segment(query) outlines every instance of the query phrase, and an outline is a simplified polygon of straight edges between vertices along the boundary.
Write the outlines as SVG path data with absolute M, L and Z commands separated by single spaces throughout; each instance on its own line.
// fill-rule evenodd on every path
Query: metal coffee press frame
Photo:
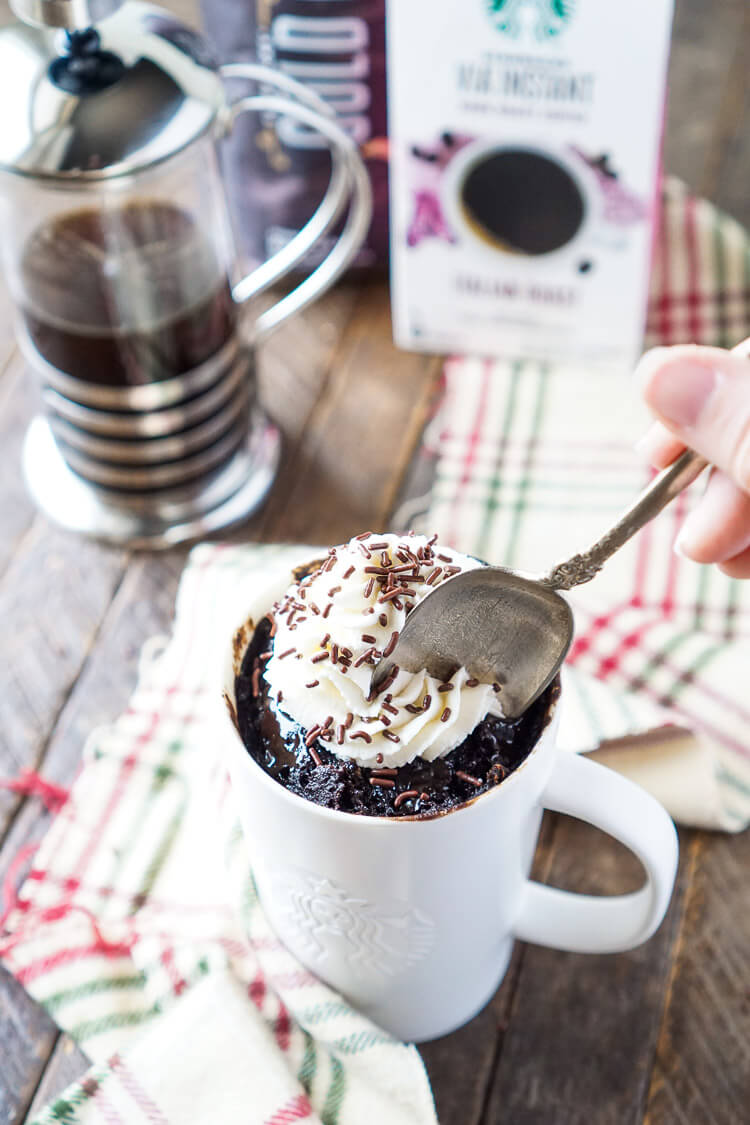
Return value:
M 243 112 L 290 116 L 326 137 L 332 154 L 332 174 L 322 203 L 306 225 L 275 255 L 233 286 L 231 294 L 239 307 L 286 276 L 347 213 L 339 237 L 315 270 L 255 321 L 248 339 L 239 323 L 228 343 L 198 367 L 159 381 L 116 387 L 83 381 L 52 366 L 39 354 L 19 322 L 18 335 L 22 353 L 40 381 L 44 413 L 32 420 L 23 448 L 23 471 L 30 492 L 41 510 L 63 527 L 115 544 L 158 549 L 207 535 L 244 520 L 261 504 L 272 484 L 280 457 L 281 436 L 256 399 L 255 347 L 288 318 L 311 303 L 341 275 L 359 251 L 369 226 L 372 205 L 369 178 L 354 143 L 337 123 L 333 111 L 317 94 L 284 75 L 250 62 L 215 67 L 201 38 L 162 9 L 121 0 L 10 0 L 22 23 L 0 33 L 0 54 L 7 62 L 0 86 L 13 87 L 28 125 L 22 137 L 0 145 L 0 171 L 43 181 L 54 190 L 89 190 L 94 206 L 105 181 L 132 177 L 172 157 L 206 134 L 221 141 Z M 106 96 L 115 103 L 124 143 L 105 163 L 81 161 L 80 151 L 96 151 L 97 138 L 86 136 L 86 114 L 76 115 L 81 102 L 99 97 L 98 89 L 72 92 L 53 80 L 53 68 L 77 49 L 102 58 L 110 68 L 145 58 L 167 76 L 172 101 L 167 114 L 150 85 L 117 103 L 117 80 L 106 87 Z M 20 94 L 12 72 L 14 53 L 35 58 L 36 76 Z M 224 80 L 249 81 L 253 92 L 232 102 L 226 98 Z M 79 129 L 74 147 L 66 143 L 71 129 Z M 155 127 L 143 130 L 150 112 Z

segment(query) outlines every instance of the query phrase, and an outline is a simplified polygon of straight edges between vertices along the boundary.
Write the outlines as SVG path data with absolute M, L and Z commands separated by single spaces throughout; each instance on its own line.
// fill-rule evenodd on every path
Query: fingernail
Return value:
M 645 459 L 651 461 L 653 456 L 660 444 L 664 439 L 665 430 L 661 423 L 655 423 L 643 434 L 642 434 L 634 444 L 634 451 Z
M 700 553 L 705 540 L 705 514 L 699 506 L 688 515 L 674 541 L 673 549 L 678 556 L 693 562 L 697 561 L 696 552 Z
M 692 561 L 691 557 L 687 552 L 685 546 L 686 537 L 683 530 L 678 535 L 673 545 L 674 553 L 684 559 Z
M 691 427 L 695 425 L 716 383 L 716 373 L 713 368 L 691 361 L 682 361 L 668 364 L 653 376 L 645 392 L 646 401 L 660 414 L 671 423 L 679 427 Z

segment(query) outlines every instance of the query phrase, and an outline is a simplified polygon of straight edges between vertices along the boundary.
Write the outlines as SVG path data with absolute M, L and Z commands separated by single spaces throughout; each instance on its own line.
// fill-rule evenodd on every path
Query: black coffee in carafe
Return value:
M 38 227 L 26 242 L 20 264 L 24 300 L 21 311 L 32 346 L 53 368 L 87 382 L 117 388 L 165 380 L 198 366 L 218 351 L 234 333 L 236 313 L 228 278 L 218 265 L 214 249 L 187 212 L 167 202 L 145 200 L 119 208 L 91 208 L 68 212 Z

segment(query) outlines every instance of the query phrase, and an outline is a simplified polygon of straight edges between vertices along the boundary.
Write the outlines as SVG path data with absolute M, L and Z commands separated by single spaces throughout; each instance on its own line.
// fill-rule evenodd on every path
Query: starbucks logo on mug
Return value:
M 349 967 L 366 975 L 375 970 L 385 976 L 392 976 L 423 959 L 434 946 L 434 922 L 421 911 L 400 900 L 376 905 L 348 891 L 333 881 L 299 869 L 283 869 L 273 874 L 273 894 L 282 903 L 286 921 L 293 929 L 308 957 L 323 965 L 329 959 L 346 961 Z

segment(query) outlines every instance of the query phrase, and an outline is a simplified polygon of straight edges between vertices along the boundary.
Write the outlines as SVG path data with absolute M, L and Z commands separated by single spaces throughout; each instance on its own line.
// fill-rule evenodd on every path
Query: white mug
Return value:
M 446 1034 L 467 1022 L 491 999 L 506 970 L 515 938 L 582 954 L 629 950 L 647 939 L 661 923 L 669 901 L 677 868 L 677 837 L 670 817 L 654 798 L 615 772 L 582 757 L 555 751 L 559 711 L 556 706 L 542 736 L 521 766 L 501 784 L 449 812 L 430 819 L 371 817 L 326 809 L 287 790 L 260 767 L 247 751 L 237 731 L 234 681 L 255 625 L 272 605 L 267 589 L 262 603 L 251 607 L 228 647 L 225 666 L 223 723 L 227 760 L 261 903 L 278 937 L 303 964 L 383 1029 L 405 1041 L 424 1041 Z M 544 808 L 585 819 L 622 842 L 638 856 L 646 871 L 646 884 L 635 893 L 608 897 L 584 896 L 546 887 L 528 879 Z M 280 581 L 278 596 L 293 581 L 290 572 Z

